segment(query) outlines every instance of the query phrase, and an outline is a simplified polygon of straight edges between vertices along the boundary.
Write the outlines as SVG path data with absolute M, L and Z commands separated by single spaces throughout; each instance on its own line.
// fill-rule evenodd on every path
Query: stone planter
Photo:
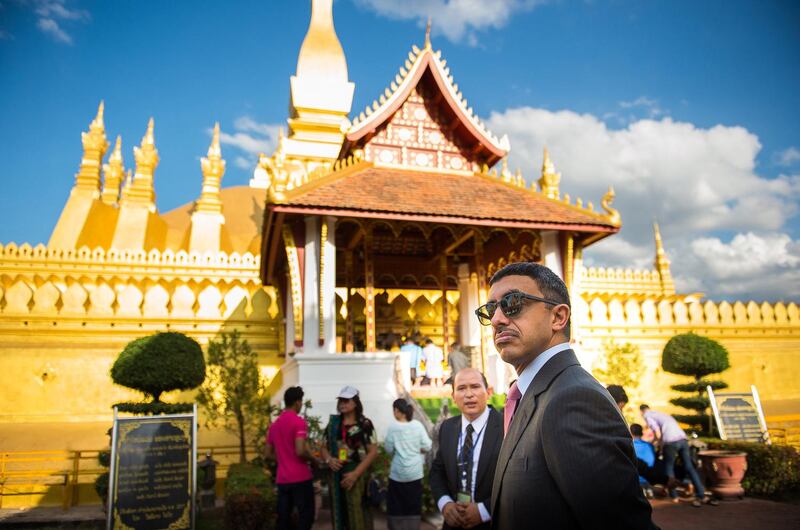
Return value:
M 718 497 L 725 500 L 741 499 L 745 496 L 741 482 L 747 469 L 746 453 L 740 451 L 718 450 L 708 450 L 698 453 L 705 475 L 711 483 L 711 491 Z

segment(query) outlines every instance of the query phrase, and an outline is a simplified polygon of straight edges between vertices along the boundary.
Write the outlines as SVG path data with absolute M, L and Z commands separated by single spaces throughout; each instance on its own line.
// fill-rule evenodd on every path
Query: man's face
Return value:
M 484 385 L 483 380 L 479 372 L 474 369 L 461 369 L 456 376 L 453 385 L 453 397 L 456 405 L 463 415 L 470 418 L 475 418 L 485 411 L 489 397 L 489 391 Z
M 545 350 L 561 341 L 553 341 L 554 337 L 561 334 L 570 313 L 567 305 L 555 306 L 532 300 L 525 300 L 521 311 L 512 318 L 506 317 L 498 306 L 491 320 L 495 345 L 502 359 L 515 367 L 519 371 Z M 527 276 L 511 275 L 502 278 L 491 286 L 488 297 L 488 301 L 498 301 L 504 296 L 513 292 L 520 292 L 544 298 L 535 280 Z

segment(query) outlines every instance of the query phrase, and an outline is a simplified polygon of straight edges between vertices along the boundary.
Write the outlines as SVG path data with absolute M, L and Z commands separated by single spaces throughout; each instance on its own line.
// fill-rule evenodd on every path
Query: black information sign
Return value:
M 722 439 L 756 442 L 767 442 L 765 425 L 759 403 L 757 391 L 750 393 L 715 393 L 711 390 L 709 394 Z
M 111 474 L 108 528 L 116 530 L 180 530 L 193 528 L 193 497 L 195 474 L 195 415 L 171 415 L 162 416 L 115 419 Z

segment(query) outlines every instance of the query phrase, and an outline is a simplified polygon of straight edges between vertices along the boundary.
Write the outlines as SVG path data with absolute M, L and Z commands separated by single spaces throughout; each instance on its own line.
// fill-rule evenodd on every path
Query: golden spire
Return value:
M 155 146 L 154 135 L 154 119 L 151 117 L 148 123 L 148 127 L 139 147 L 134 147 L 134 155 L 136 163 L 136 168 L 132 183 L 123 190 L 122 202 L 127 203 L 133 203 L 146 204 L 151 211 L 155 211 L 155 195 L 153 183 L 154 172 L 160 160 Z
M 114 149 L 109 158 L 108 163 L 103 165 L 104 178 L 103 187 L 101 198 L 105 204 L 116 205 L 118 201 L 120 193 L 120 188 L 124 178 L 125 172 L 121 147 L 121 136 L 117 136 L 116 143 Z
M 431 33 L 431 17 L 428 17 L 426 28 L 424 46 L 424 48 L 429 49 L 431 49 L 431 41 L 430 37 Z
M 83 155 L 80 166 L 79 172 L 76 176 L 75 188 L 79 189 L 90 190 L 97 197 L 100 192 L 100 170 L 103 156 L 108 148 L 109 144 L 106 137 L 103 118 L 104 108 L 104 103 L 101 101 L 99 105 L 97 114 L 89 126 L 89 131 L 81 133 L 81 137 L 83 146 Z
M 670 262 L 666 255 L 663 244 L 658 223 L 654 221 L 653 225 L 654 229 L 654 234 L 656 249 L 656 254 L 654 264 L 657 271 L 661 279 L 662 290 L 664 295 L 670 295 L 675 293 L 674 282 L 671 275 L 670 266 Z
M 548 150 L 545 146 L 543 161 L 541 178 L 538 181 L 541 192 L 543 194 L 549 198 L 558 200 L 560 195 L 559 186 L 561 178 L 561 174 L 555 171 L 555 167 L 549 156 Z
M 207 153 L 207 157 L 201 158 L 201 168 L 203 176 L 203 181 L 201 195 L 200 199 L 197 201 L 196 210 L 206 212 L 221 213 L 220 189 L 221 181 L 225 171 L 226 164 L 221 155 L 221 151 L 219 139 L 220 133 L 219 123 L 217 122 L 214 127 L 212 136 L 212 140 Z
M 298 78 L 306 78 L 334 84 L 335 83 L 347 83 L 347 66 L 345 56 L 340 42 L 336 34 L 333 21 L 332 6 L 333 0 L 312 0 L 311 17 L 309 28 L 301 47 L 298 59 L 296 74 Z

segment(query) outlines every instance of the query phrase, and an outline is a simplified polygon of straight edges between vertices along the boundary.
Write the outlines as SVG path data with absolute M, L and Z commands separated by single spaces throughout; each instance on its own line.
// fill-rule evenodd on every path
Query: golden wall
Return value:
M 632 401 L 646 402 L 652 406 L 671 409 L 667 401 L 676 395 L 668 386 L 688 380 L 665 372 L 661 368 L 661 353 L 667 341 L 676 334 L 692 332 L 717 340 L 729 350 L 731 368 L 718 376 L 730 385 L 730 391 L 749 391 L 751 384 L 756 385 L 768 416 L 780 416 L 788 413 L 779 405 L 795 399 L 800 406 L 800 385 L 796 382 L 800 369 L 800 316 L 796 303 L 784 304 L 700 301 L 682 297 L 632 297 L 600 295 L 584 295 L 574 309 L 574 321 L 578 329 L 578 348 L 588 363 L 601 362 L 604 344 L 612 340 L 619 344 L 628 342 L 639 346 L 645 364 L 639 388 L 631 396 Z
M 0 389 L 0 423 L 47 421 L 108 421 L 111 403 L 141 397 L 112 384 L 109 375 L 111 365 L 122 348 L 132 339 L 159 331 L 171 330 L 186 333 L 204 345 L 222 330 L 237 328 L 260 355 L 263 373 L 268 377 L 274 376 L 283 360 L 280 355 L 281 333 L 279 304 L 274 288 L 262 286 L 258 276 L 259 258 L 248 253 L 205 255 L 166 251 L 135 252 L 80 249 L 75 251 L 9 244 L 0 248 Z

